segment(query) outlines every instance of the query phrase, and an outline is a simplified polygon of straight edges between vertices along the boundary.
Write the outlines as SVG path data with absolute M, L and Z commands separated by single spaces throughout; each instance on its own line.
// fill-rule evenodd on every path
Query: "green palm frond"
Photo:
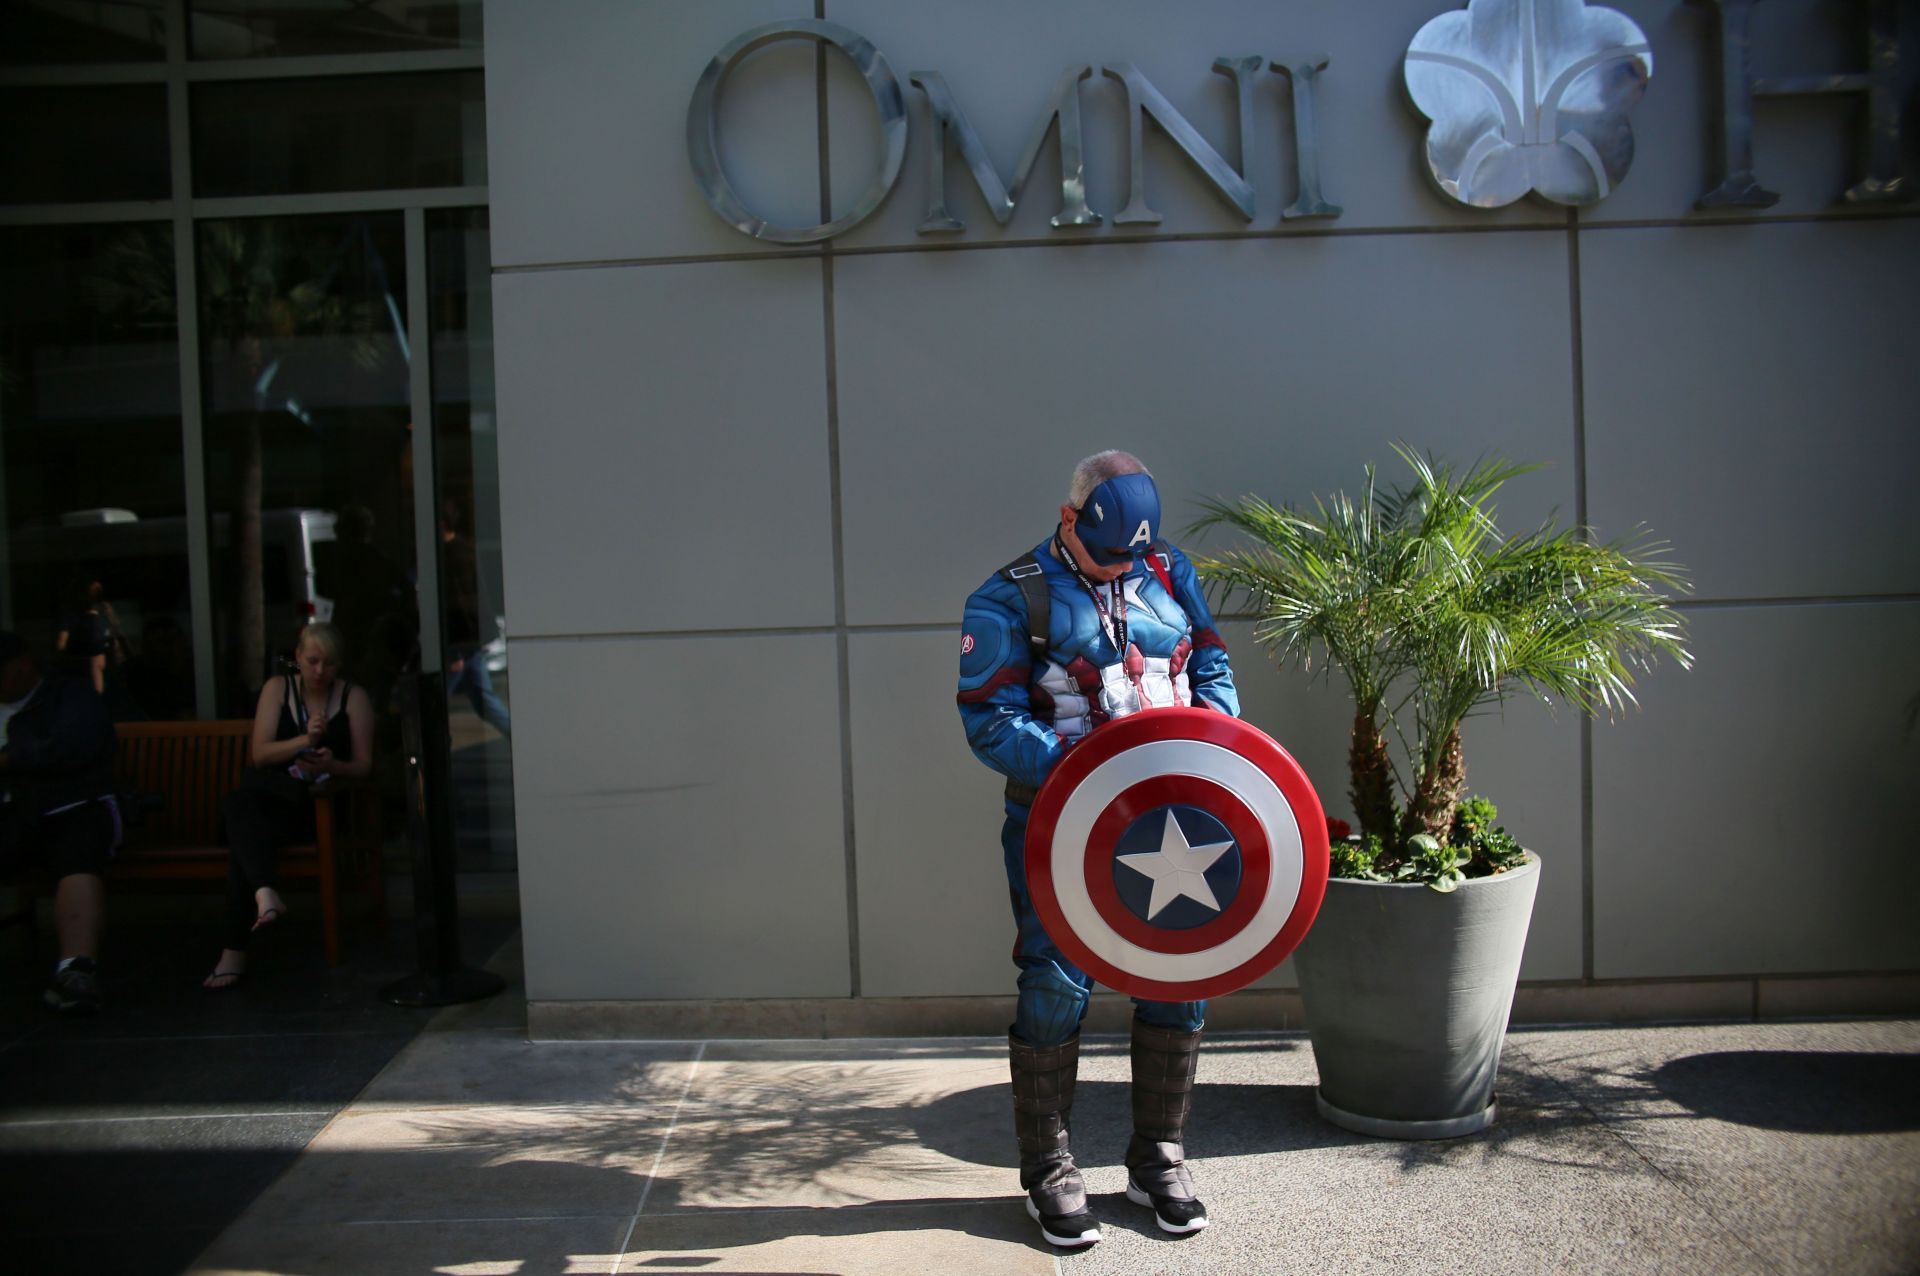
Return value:
M 1361 705 L 1376 705 L 1404 663 L 1393 649 L 1391 618 L 1397 580 L 1407 575 L 1412 560 L 1403 541 L 1381 520 L 1369 473 L 1368 501 L 1356 504 L 1343 493 L 1316 503 L 1311 514 L 1275 506 L 1251 495 L 1236 503 L 1206 502 L 1204 516 L 1194 527 L 1226 526 L 1242 533 L 1251 544 L 1198 560 L 1199 571 L 1223 600 L 1242 594 L 1252 602 L 1260 616 L 1255 635 L 1282 660 L 1291 659 L 1311 670 L 1317 649 L 1346 674 Z
M 1463 471 L 1395 443 L 1412 476 L 1405 484 L 1382 491 L 1369 465 L 1362 500 L 1341 493 L 1315 499 L 1310 509 L 1275 505 L 1254 495 L 1232 502 L 1210 501 L 1195 528 L 1226 527 L 1243 535 L 1246 544 L 1195 561 L 1199 573 L 1223 599 L 1245 595 L 1257 612 L 1256 638 L 1279 658 L 1311 670 L 1317 654 L 1348 678 L 1359 712 L 1400 736 L 1415 765 L 1417 791 L 1434 781 L 1449 753 L 1459 767 L 1458 731 L 1463 721 L 1519 691 L 1590 714 L 1614 714 L 1634 704 L 1634 678 L 1664 656 L 1691 667 L 1683 618 L 1670 606 L 1669 594 L 1687 590 L 1686 571 L 1669 557 L 1669 547 L 1639 531 L 1626 541 L 1598 544 L 1583 530 L 1547 524 L 1529 532 L 1503 537 L 1492 500 L 1509 480 L 1541 468 L 1484 456 Z

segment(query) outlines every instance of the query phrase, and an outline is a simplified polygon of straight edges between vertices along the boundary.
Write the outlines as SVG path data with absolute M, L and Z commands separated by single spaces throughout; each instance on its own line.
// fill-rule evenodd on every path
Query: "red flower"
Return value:
M 1350 836 L 1351 830 L 1350 825 L 1345 821 L 1329 817 L 1327 821 L 1329 840 L 1336 842 L 1344 841 Z

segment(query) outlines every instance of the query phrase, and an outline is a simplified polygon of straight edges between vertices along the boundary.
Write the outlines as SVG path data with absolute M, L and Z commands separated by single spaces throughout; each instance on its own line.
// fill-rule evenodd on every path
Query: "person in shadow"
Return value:
M 56 879 L 54 905 L 60 956 L 43 999 L 62 1014 L 91 1013 L 103 1003 L 97 965 L 104 902 L 104 869 L 121 836 L 112 770 L 117 738 L 103 702 L 88 678 L 55 674 L 43 677 L 38 661 L 14 632 L 0 630 L 0 813 L 0 857 L 9 868 L 33 866 Z
M 332 625 L 318 621 L 302 628 L 294 649 L 294 671 L 268 681 L 259 691 L 250 746 L 250 765 L 239 788 L 226 799 L 225 814 L 230 852 L 227 932 L 223 951 L 202 986 L 215 991 L 230 989 L 244 980 L 252 938 L 283 921 L 289 908 L 274 884 L 274 859 L 279 848 L 314 836 L 313 789 L 336 778 L 363 778 L 371 772 L 373 753 L 373 710 L 366 690 L 341 678 L 341 639 Z
M 477 549 L 461 504 L 451 499 L 443 502 L 439 524 L 448 652 L 447 663 L 449 697 L 463 691 L 475 713 L 504 736 L 511 736 L 510 712 L 493 685 L 485 651 L 478 580 Z
M 71 667 L 69 671 L 87 678 L 97 694 L 106 694 L 110 672 L 126 661 L 126 644 L 118 626 L 117 618 L 100 581 L 88 579 L 78 583 L 73 592 L 72 606 L 61 618 L 55 633 L 55 646 Z
M 315 545 L 316 591 L 333 602 L 331 619 L 344 649 L 353 653 L 357 679 L 376 709 L 386 710 L 399 671 L 416 645 L 418 620 L 415 588 L 405 569 L 376 545 L 374 514 L 364 505 L 346 505 L 337 513 L 336 540 Z
M 193 661 L 190 636 L 173 617 L 162 613 L 146 619 L 137 650 L 131 654 L 126 669 L 126 690 L 134 711 L 125 716 L 161 722 L 193 718 Z

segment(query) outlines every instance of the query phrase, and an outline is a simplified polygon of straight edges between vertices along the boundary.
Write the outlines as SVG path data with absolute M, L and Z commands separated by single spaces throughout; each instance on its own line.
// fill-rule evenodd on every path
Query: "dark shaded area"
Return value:
M 1672 1060 L 1654 1071 L 1649 1078 L 1661 1092 L 1696 1115 L 1777 1131 L 1845 1135 L 1920 1131 L 1920 1054 L 1769 1051 L 1731 1051 L 1694 1055 Z
M 413 1037 L 433 1013 L 383 1005 L 376 989 L 414 968 L 411 926 L 397 921 L 382 938 L 361 920 L 346 930 L 346 963 L 330 970 L 322 959 L 316 900 L 295 895 L 295 915 L 241 989 L 214 995 L 199 986 L 218 949 L 218 935 L 183 898 L 181 919 L 116 925 L 112 900 L 102 966 L 107 1008 L 92 1019 L 59 1019 L 39 1003 L 52 953 L 45 933 L 35 942 L 9 927 L 0 956 L 0 1224 L 8 1270 L 39 1273 L 172 1273 L 180 1271 L 292 1163 L 309 1142 Z M 462 922 L 465 950 L 479 958 L 493 952 L 519 927 L 516 917 L 479 917 Z
M 170 192 L 169 147 L 165 86 L 157 84 L 45 86 L 0 89 L 0 203 L 17 204 L 166 199 Z M 74 163 L 75 153 L 85 151 L 91 162 Z
M 463 1198 L 457 1192 L 438 1199 L 434 1218 L 357 1227 L 337 1225 L 306 1262 L 250 1254 L 245 1243 L 223 1242 L 222 1264 L 246 1269 L 265 1260 L 277 1276 L 314 1276 L 360 1270 L 427 1275 L 488 1263 L 524 1276 L 566 1276 L 605 1267 L 582 1265 L 581 1252 L 611 1251 L 627 1234 L 631 1207 L 585 1218 L 565 1203 L 585 1199 L 636 1199 L 645 1180 L 630 1170 L 603 1163 L 623 1150 L 613 1134 L 579 1150 L 576 1162 L 500 1161 L 484 1147 L 460 1152 L 453 1179 L 465 1181 L 481 1201 L 511 1197 L 534 1203 L 513 1220 L 463 1215 Z M 681 1204 L 682 1181 L 656 1178 L 645 1214 L 633 1229 L 631 1247 L 679 1251 L 637 1263 L 638 1268 L 706 1269 L 720 1276 L 736 1271 L 730 1251 L 789 1236 L 847 1237 L 937 1229 L 1041 1248 L 1014 1192 L 999 1197 L 934 1196 L 780 1209 Z M 192 1227 L 165 1223 L 135 1228 L 113 1223 L 105 1229 L 62 1239 L 43 1234 L 6 1238 L 9 1272 L 179 1272 L 193 1262 L 212 1238 Z M 314 1152 L 307 1165 L 319 1181 L 392 1181 L 395 1167 L 418 1152 Z M 126 1157 L 127 1175 L 151 1178 L 168 1172 L 217 1181 L 222 1165 L 214 1155 L 191 1158 Z M 1103 1219 L 1172 1245 L 1180 1242 L 1157 1232 L 1145 1214 L 1116 1193 L 1095 1198 Z M 47 1157 L 49 1176 L 66 1181 L 85 1171 L 79 1158 Z M 433 1238 L 429 1256 L 419 1254 L 421 1236 Z
M 1532 1145 L 1545 1132 L 1593 1125 L 1594 1117 L 1558 1095 L 1546 1079 L 1507 1070 L 1500 1077 L 1501 1120 L 1486 1131 L 1459 1139 L 1426 1141 L 1381 1140 L 1343 1130 L 1318 1116 L 1312 1084 L 1198 1083 L 1194 1089 L 1194 1111 L 1187 1130 L 1186 1151 L 1198 1160 L 1344 1147 L 1392 1147 L 1405 1170 L 1452 1165 L 1494 1153 L 1538 1157 Z M 997 1085 L 953 1093 L 904 1114 L 911 1119 L 910 1139 L 956 1159 L 1013 1168 L 1016 1164 L 1009 1090 Z M 1119 1163 L 1132 1129 L 1129 1083 L 1081 1079 L 1076 1087 L 1073 1126 L 1075 1157 L 1084 1165 Z M 743 1175 L 742 1187 L 752 1187 L 753 1151 L 744 1138 L 736 1159 L 719 1158 Z M 841 1116 L 849 1139 L 871 1140 L 875 1132 L 859 1128 L 859 1116 Z M 1511 1145 L 1525 1141 L 1526 1151 Z
M 483 99 L 483 76 L 478 69 L 398 74 L 228 81 L 194 85 L 192 95 L 194 190 L 199 197 L 485 185 L 487 172 L 484 138 L 470 121 Z

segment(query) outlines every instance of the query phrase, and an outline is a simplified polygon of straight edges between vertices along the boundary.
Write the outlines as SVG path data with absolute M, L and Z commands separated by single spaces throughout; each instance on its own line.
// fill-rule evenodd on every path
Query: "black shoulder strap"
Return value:
M 1020 588 L 1026 605 L 1029 647 L 1033 662 L 1037 665 L 1046 661 L 1049 644 L 1051 600 L 1043 569 L 1034 553 L 1029 552 L 1001 569 L 998 573 Z
M 284 696 L 284 710 L 299 732 L 304 732 L 306 725 L 306 709 L 304 697 L 293 673 L 283 675 L 285 685 Z

